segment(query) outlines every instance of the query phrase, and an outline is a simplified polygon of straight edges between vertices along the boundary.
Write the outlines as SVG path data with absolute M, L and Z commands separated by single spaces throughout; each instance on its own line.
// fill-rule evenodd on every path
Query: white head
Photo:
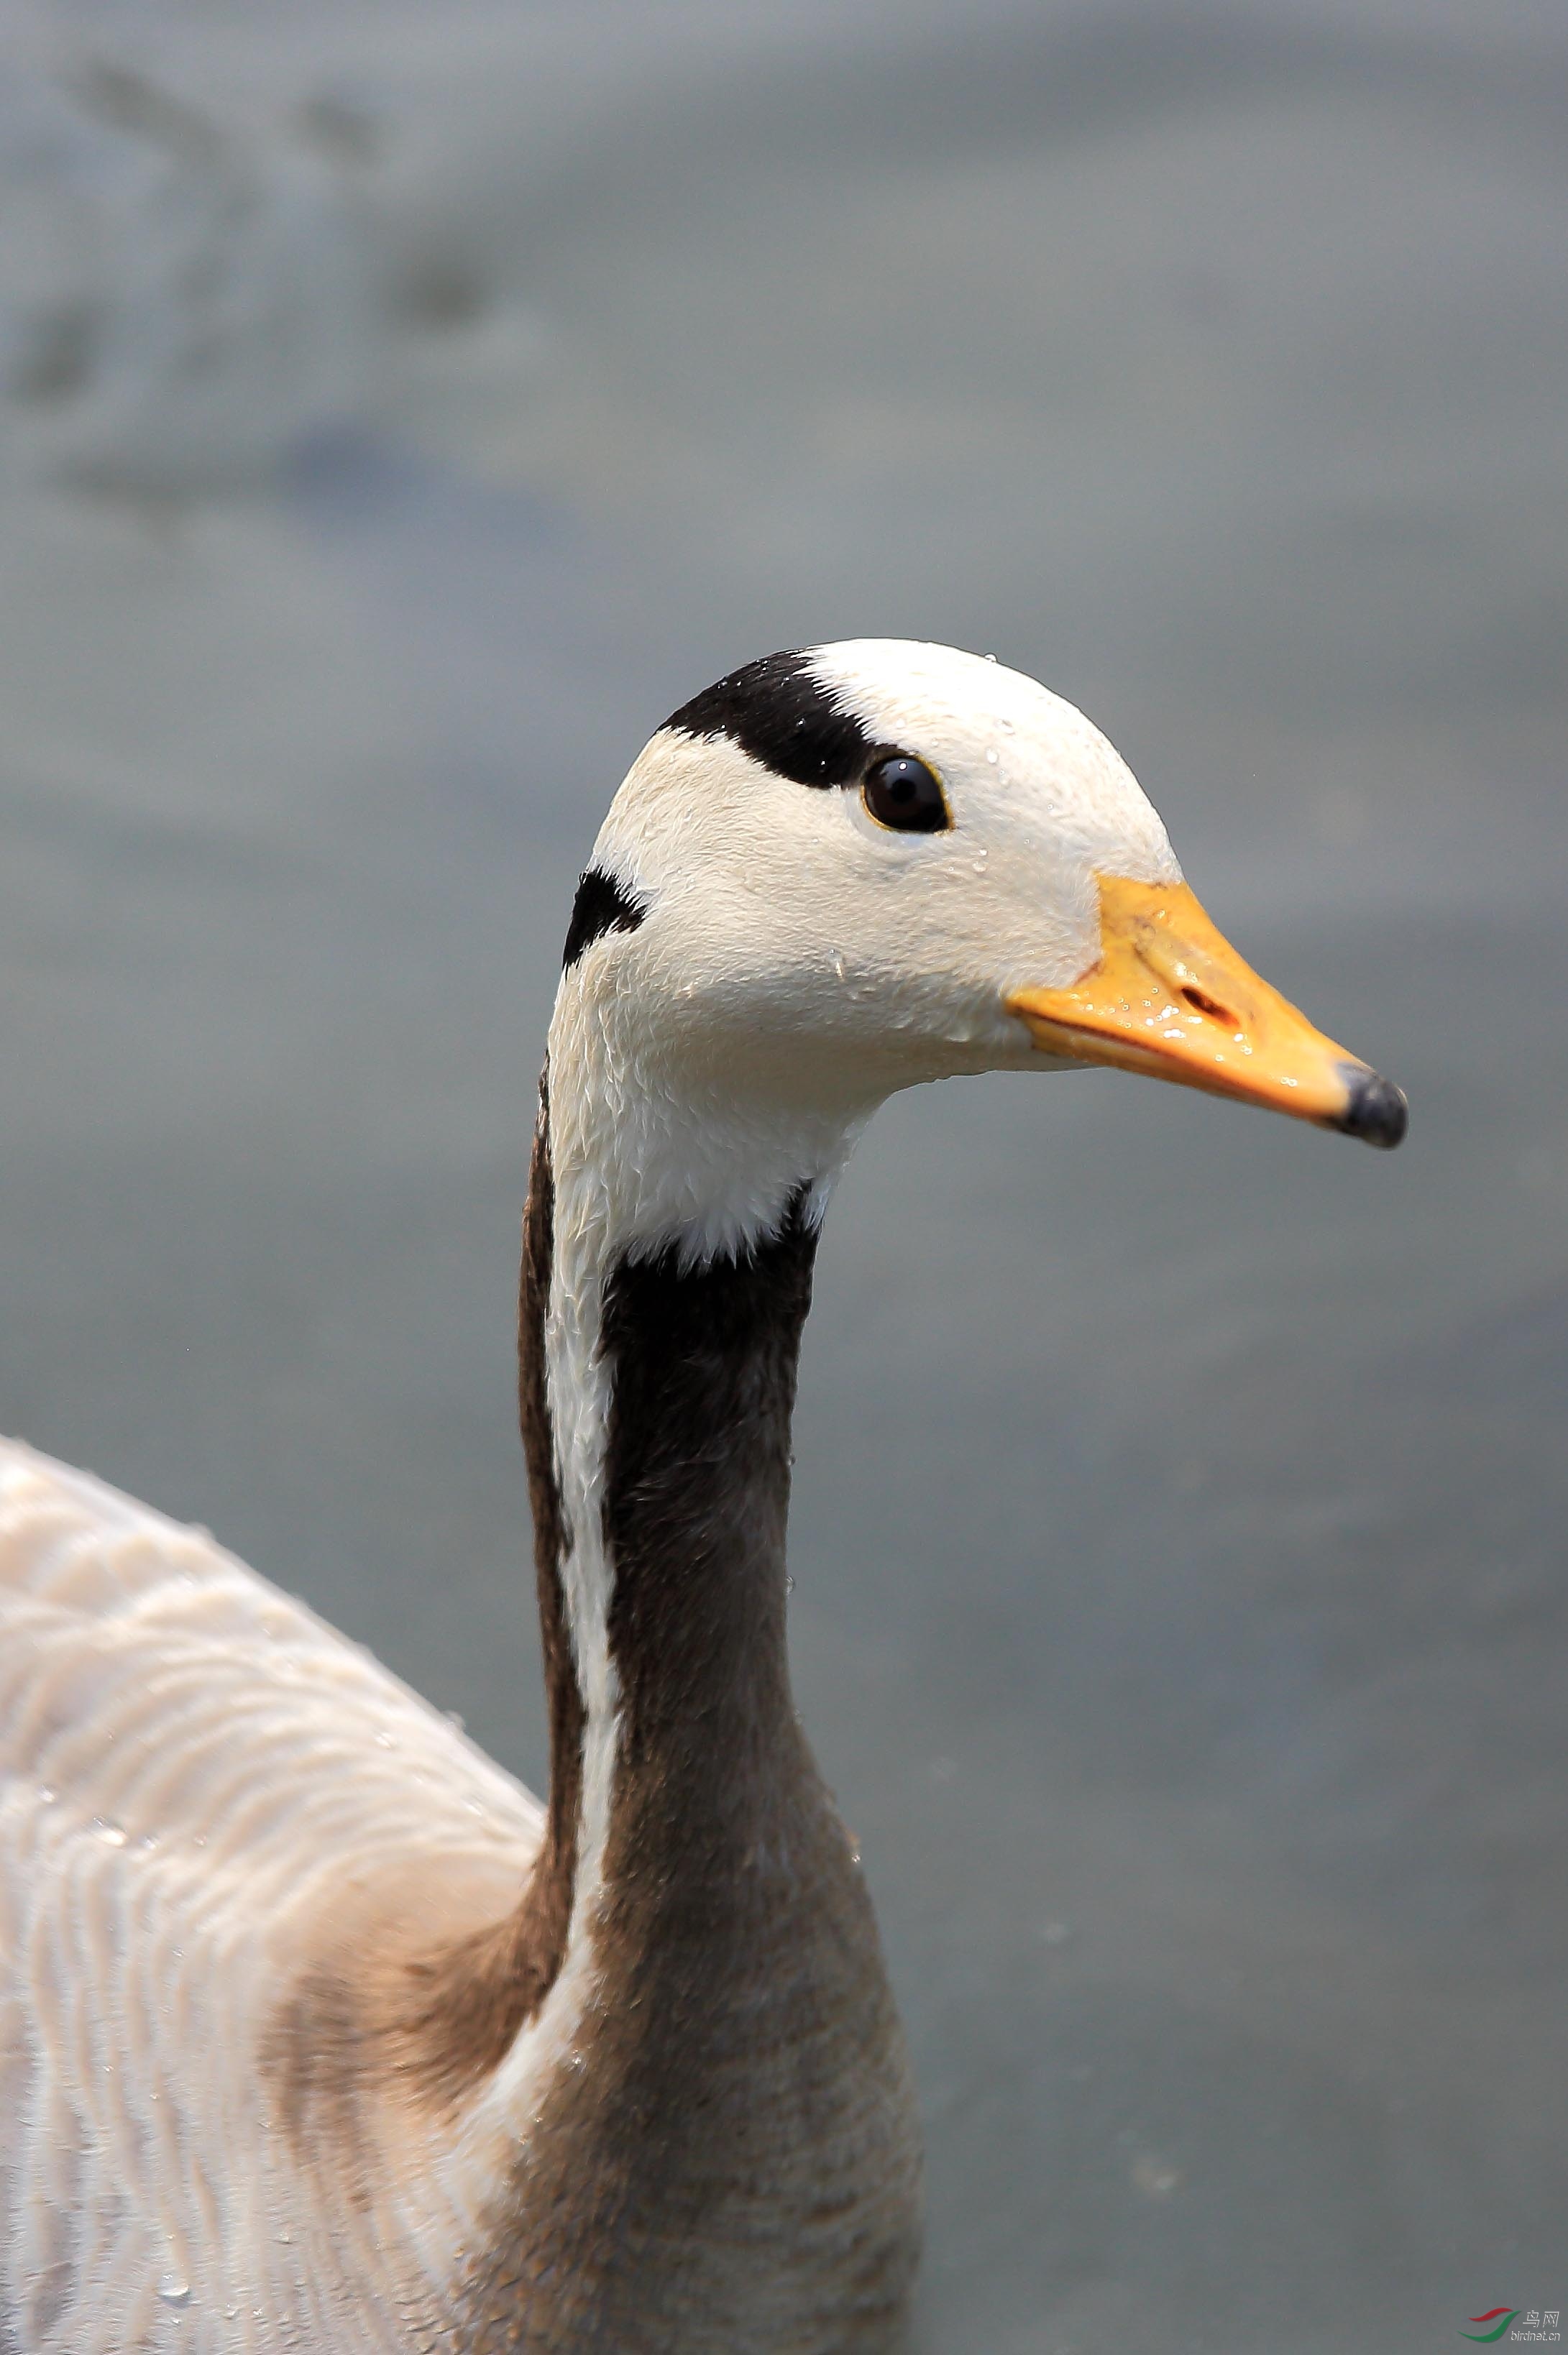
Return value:
M 866 639 L 769 657 L 733 674 L 682 709 L 652 738 L 615 796 L 579 894 L 550 1039 L 556 1164 L 602 1171 L 603 1212 L 618 1245 L 640 1253 L 674 1240 L 695 1259 L 766 1231 L 801 1185 L 825 1195 L 869 1111 L 896 1088 L 956 1072 L 1104 1060 L 1264 1102 L 1392 1143 L 1396 1093 L 1317 1035 L 1229 951 L 1188 891 L 1160 821 L 1119 755 L 1083 715 L 1034 681 L 992 661 L 933 645 Z

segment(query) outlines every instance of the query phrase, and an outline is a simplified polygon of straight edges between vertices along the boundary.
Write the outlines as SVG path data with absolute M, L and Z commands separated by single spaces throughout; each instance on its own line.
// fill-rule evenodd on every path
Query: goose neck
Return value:
M 617 1150 L 642 1146 L 635 1175 L 648 1186 L 647 1121 L 628 1139 L 603 1117 L 603 1101 L 583 1107 L 547 1069 L 530 1188 L 522 1319 L 523 1419 L 534 1501 L 539 1589 L 552 1742 L 549 1848 L 557 1874 L 572 1878 L 571 1915 L 580 1922 L 620 1862 L 639 1868 L 733 1870 L 736 1859 L 767 1849 L 813 1770 L 796 1726 L 786 1664 L 784 1550 L 796 1369 L 826 1186 L 820 1150 L 800 1175 L 784 1159 L 743 1187 L 750 1228 L 733 1237 L 734 1202 L 725 1203 L 718 1247 L 686 1227 L 650 1237 L 629 1219 Z

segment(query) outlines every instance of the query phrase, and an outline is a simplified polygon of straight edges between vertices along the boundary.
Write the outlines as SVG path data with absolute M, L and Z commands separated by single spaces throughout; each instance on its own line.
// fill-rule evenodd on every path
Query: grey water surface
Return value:
M 878 632 L 989 648 L 1084 705 L 1133 762 L 1214 917 L 1287 996 L 1409 1090 L 1411 1139 L 1395 1156 L 1113 1074 L 954 1083 L 887 1108 L 834 1206 L 804 1366 L 792 1549 L 800 1704 L 862 1846 L 916 2054 L 931 2151 L 921 2355 L 1331 2355 L 1443 2348 L 1488 2307 L 1568 2307 L 1568 1611 L 1562 1537 L 1568 1503 L 1568 23 L 1557 6 L 1429 0 L 628 6 L 77 3 L 0 15 L 0 1425 L 198 1521 L 362 1639 L 536 1785 L 545 1766 L 510 1364 L 517 1234 L 536 1073 L 571 888 L 613 786 L 653 724 L 724 667 L 773 646 Z

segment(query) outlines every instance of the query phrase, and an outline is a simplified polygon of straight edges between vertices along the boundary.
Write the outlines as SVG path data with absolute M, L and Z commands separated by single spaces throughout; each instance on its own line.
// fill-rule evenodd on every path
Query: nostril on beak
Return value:
M 1408 1123 L 1408 1105 L 1403 1091 L 1367 1066 L 1347 1061 L 1339 1067 L 1349 1092 L 1348 1108 L 1337 1124 L 1342 1132 L 1384 1150 L 1397 1146 L 1405 1135 Z
M 1200 989 L 1191 985 L 1183 985 L 1179 995 L 1191 1007 L 1233 1031 L 1238 1027 L 1238 1018 L 1225 1006 Z

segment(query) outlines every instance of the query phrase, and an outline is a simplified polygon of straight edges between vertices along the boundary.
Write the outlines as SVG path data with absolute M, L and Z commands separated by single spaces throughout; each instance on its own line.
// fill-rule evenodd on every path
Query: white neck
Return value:
M 617 1268 L 673 1251 L 679 1267 L 694 1271 L 746 1255 L 773 1237 L 795 1204 L 814 1229 L 871 1109 L 864 1101 L 834 1107 L 784 1106 L 739 1090 L 683 1083 L 639 1047 L 626 1048 L 613 1011 L 573 970 L 563 976 L 548 1040 L 549 1155 L 553 1188 L 552 1250 L 541 1338 L 561 1527 L 560 1582 L 582 1712 L 581 1794 L 570 1923 L 559 1976 L 539 2012 L 520 2034 L 495 2091 L 507 2110 L 527 2109 L 543 2072 L 575 2035 L 592 1987 L 592 1928 L 601 1902 L 623 1727 L 622 1689 L 609 1634 L 616 1571 L 605 1533 L 606 1460 L 612 1417 L 611 1375 L 602 1344 L 605 1295 Z
M 595 1902 L 616 1743 L 617 1681 L 606 1632 L 614 1572 L 603 1539 L 604 1467 L 610 1413 L 609 1379 L 600 1344 L 605 1287 L 620 1262 L 646 1260 L 672 1245 L 682 1267 L 701 1268 L 719 1259 L 740 1258 L 777 1232 L 789 1203 L 804 1195 L 809 1221 L 816 1225 L 870 1107 L 805 1111 L 709 1089 L 694 1103 L 646 1059 L 619 1054 L 598 1002 L 572 974 L 564 977 L 549 1034 L 550 1140 L 554 1186 L 554 1255 L 545 1339 L 548 1386 L 568 1543 L 563 1575 L 572 1645 L 587 1720 L 578 1912 Z

